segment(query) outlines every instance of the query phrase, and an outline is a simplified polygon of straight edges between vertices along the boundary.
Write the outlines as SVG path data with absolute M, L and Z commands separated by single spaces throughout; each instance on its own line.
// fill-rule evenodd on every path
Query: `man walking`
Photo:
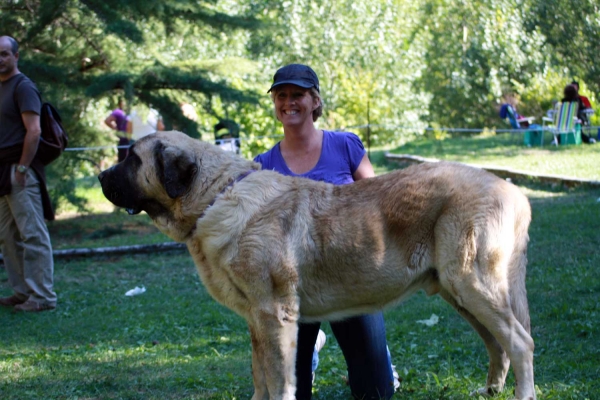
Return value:
M 0 306 L 15 308 L 14 311 L 34 312 L 54 309 L 56 305 L 56 295 L 53 289 L 53 258 L 49 234 L 44 219 L 53 220 L 54 216 L 45 184 L 44 165 L 35 157 L 41 132 L 40 123 L 41 97 L 34 83 L 19 71 L 17 64 L 19 57 L 18 44 L 14 38 L 7 36 L 0 36 L 0 247 L 9 281 L 14 293 L 10 297 L 0 298 Z

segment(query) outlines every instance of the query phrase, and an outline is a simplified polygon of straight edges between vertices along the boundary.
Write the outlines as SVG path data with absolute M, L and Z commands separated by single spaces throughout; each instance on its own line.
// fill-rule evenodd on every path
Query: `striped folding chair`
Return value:
M 578 102 L 568 102 L 560 103 L 560 102 L 556 104 L 554 116 L 554 126 L 550 129 L 554 137 L 554 144 L 558 145 L 559 141 L 559 136 L 560 134 L 560 144 L 581 144 L 581 136 L 579 127 L 577 125 L 577 120 Z M 572 135 L 573 141 L 569 140 L 569 135 Z

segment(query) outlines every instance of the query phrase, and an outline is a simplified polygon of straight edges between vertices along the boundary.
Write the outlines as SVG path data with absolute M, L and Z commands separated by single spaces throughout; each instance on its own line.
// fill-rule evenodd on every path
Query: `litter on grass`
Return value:
M 130 290 L 125 293 L 126 296 L 133 296 L 141 294 L 145 292 L 146 290 L 146 289 L 143 285 L 141 288 L 136 286 L 135 288 Z
M 429 327 L 436 325 L 439 321 L 439 317 L 435 314 L 432 314 L 430 318 L 426 320 L 418 320 L 415 322 L 420 323 L 427 325 Z

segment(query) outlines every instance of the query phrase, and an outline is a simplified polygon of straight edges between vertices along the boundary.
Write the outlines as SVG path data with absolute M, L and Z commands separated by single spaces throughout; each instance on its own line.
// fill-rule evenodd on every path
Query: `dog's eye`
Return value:
M 150 181 L 146 175 L 145 177 L 146 181 L 149 185 L 150 183 Z

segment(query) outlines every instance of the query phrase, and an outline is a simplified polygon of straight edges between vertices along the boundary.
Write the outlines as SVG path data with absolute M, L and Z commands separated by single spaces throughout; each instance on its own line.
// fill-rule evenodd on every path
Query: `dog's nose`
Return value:
M 107 170 L 103 171 L 98 175 L 99 182 L 100 181 L 101 183 L 103 179 Z

